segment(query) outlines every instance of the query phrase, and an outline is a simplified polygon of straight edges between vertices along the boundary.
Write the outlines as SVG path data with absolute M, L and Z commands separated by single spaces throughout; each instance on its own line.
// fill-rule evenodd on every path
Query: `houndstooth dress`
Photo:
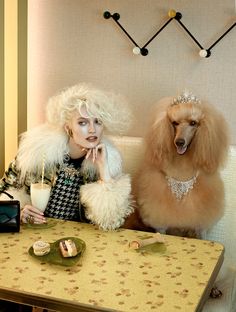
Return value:
M 80 190 L 80 186 L 84 184 L 84 177 L 80 172 L 82 161 L 83 163 L 84 158 L 76 159 L 72 159 L 69 157 L 65 157 L 64 165 L 62 167 L 59 172 L 55 185 L 52 189 L 49 200 L 48 204 L 44 213 L 45 217 L 49 217 L 59 219 L 78 221 L 85 222 L 90 222 L 85 216 L 85 211 L 83 207 L 80 202 L 80 196 L 79 192 Z

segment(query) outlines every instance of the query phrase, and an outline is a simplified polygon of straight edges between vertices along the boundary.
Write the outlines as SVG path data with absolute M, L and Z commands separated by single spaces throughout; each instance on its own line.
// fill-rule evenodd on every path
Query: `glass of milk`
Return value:
M 31 196 L 31 202 L 33 206 L 37 208 L 42 212 L 45 210 L 50 196 L 51 186 L 47 184 L 43 183 L 32 183 L 31 186 L 30 190 Z

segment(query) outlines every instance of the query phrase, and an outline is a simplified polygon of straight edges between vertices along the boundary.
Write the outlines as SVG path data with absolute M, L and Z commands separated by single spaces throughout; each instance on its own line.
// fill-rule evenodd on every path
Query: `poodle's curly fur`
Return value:
M 229 141 L 227 124 L 221 113 L 212 106 L 204 102 L 198 103 L 192 102 L 173 104 L 173 98 L 164 98 L 158 104 L 152 113 L 152 119 L 145 139 L 146 147 L 145 157 L 141 167 L 134 181 L 134 192 L 136 197 L 138 214 L 145 226 L 150 227 L 156 230 L 163 229 L 168 233 L 177 235 L 199 237 L 201 232 L 209 227 L 221 218 L 224 208 L 224 186 L 220 176 L 219 170 L 224 163 L 228 153 Z M 171 192 L 166 177 L 171 177 L 179 181 L 187 181 L 196 176 L 196 182 L 186 195 L 179 199 Z

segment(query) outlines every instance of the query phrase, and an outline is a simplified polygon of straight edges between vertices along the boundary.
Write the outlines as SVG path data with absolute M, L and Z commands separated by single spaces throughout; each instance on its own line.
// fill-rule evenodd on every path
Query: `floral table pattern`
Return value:
M 129 242 L 136 239 L 142 239 L 150 237 L 151 233 L 141 232 L 121 229 L 113 232 L 104 232 L 92 225 L 73 222 L 58 221 L 54 227 L 42 229 L 28 228 L 22 225 L 20 233 L 8 233 L 0 234 L 1 249 L 0 258 L 0 298 L 1 296 L 1 289 L 18 291 L 18 293 L 29 294 L 36 298 L 43 297 L 47 300 L 61 303 L 66 302 L 71 304 L 75 309 L 81 305 L 100 310 L 131 311 L 177 311 L 196 311 L 202 299 L 209 289 L 209 283 L 215 270 L 223 256 L 224 248 L 221 244 L 209 241 L 182 238 L 173 236 L 165 236 L 165 251 L 153 252 L 148 251 L 140 252 L 129 248 Z M 52 242 L 67 236 L 78 237 L 86 242 L 86 250 L 78 263 L 71 267 L 67 267 L 45 263 L 33 258 L 28 254 L 28 250 L 36 240 L 44 240 L 48 242 Z

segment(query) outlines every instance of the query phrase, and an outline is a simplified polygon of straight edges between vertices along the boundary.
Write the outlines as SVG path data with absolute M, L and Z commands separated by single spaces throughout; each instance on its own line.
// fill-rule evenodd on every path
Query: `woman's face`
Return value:
M 96 118 L 90 117 L 87 112 L 85 107 L 81 107 L 81 115 L 79 112 L 75 112 L 72 118 L 70 125 L 67 129 L 70 128 L 72 132 L 72 136 L 71 138 L 74 142 L 75 144 L 87 149 L 93 148 L 99 144 L 101 140 L 103 132 L 103 127 L 104 129 L 102 122 Z

